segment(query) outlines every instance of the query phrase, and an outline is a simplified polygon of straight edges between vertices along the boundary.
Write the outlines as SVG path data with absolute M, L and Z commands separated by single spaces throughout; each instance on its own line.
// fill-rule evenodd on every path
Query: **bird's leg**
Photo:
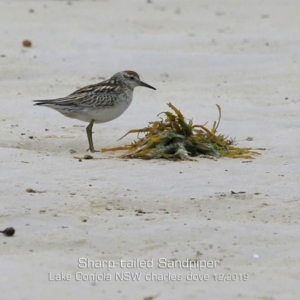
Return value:
M 92 120 L 86 128 L 87 135 L 89 144 L 89 149 L 87 149 L 88 152 L 89 150 L 93 153 L 96 152 L 100 152 L 94 149 L 94 147 L 92 137 L 92 131 L 94 120 Z

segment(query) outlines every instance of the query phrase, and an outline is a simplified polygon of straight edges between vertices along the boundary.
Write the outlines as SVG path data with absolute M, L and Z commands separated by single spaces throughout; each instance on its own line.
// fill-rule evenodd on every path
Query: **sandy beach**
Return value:
M 300 259 L 299 253 L 300 179 L 299 138 L 300 92 L 299 88 L 300 68 L 299 2 L 295 0 L 285 1 L 192 0 L 182 1 L 131 0 L 125 1 L 29 1 L 1 0 L 0 5 L 0 84 L 0 186 L 0 231 L 12 226 L 17 231 L 13 237 L 0 236 L 0 256 L 2 275 L 0 282 L 1 299 L 19 300 L 52 299 L 111 299 L 163 300 L 234 299 L 257 300 L 299 299 Z M 146 127 L 149 121 L 156 121 L 159 113 L 168 110 L 167 103 L 171 102 L 196 123 L 211 126 L 218 117 L 217 103 L 222 107 L 222 118 L 218 131 L 235 139 L 239 147 L 266 148 L 256 159 L 201 159 L 179 162 L 163 160 L 125 160 L 117 158 L 120 153 L 107 152 L 92 153 L 93 159 L 80 161 L 73 156 L 85 156 L 88 145 L 85 129 L 86 123 L 65 117 L 53 110 L 32 105 L 34 99 L 50 99 L 65 96 L 81 87 L 102 81 L 123 70 L 133 70 L 157 90 L 136 88 L 133 103 L 121 117 L 109 123 L 94 125 L 93 143 L 97 149 L 120 146 L 132 142 L 137 135 L 130 135 L 118 141 L 129 129 Z M 23 47 L 23 40 L 31 41 L 31 47 Z

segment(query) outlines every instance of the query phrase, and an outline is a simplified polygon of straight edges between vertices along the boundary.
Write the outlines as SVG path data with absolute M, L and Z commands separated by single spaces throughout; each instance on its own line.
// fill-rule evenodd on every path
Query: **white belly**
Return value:
M 110 107 L 102 109 L 87 109 L 87 110 L 86 114 L 88 118 L 88 122 L 89 122 L 94 119 L 94 123 L 103 123 L 108 122 L 117 118 L 125 112 L 125 110 L 130 106 L 126 102 L 122 102 L 117 105 L 113 107 Z

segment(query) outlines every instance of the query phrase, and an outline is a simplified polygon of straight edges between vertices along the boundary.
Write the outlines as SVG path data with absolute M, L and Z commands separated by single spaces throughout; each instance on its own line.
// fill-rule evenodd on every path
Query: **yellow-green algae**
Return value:
M 164 114 L 166 118 L 159 121 L 151 122 L 147 127 L 140 129 L 134 129 L 127 132 L 121 139 L 131 133 L 145 133 L 145 136 L 141 138 L 138 135 L 138 140 L 132 142 L 131 144 L 120 147 L 102 149 L 102 152 L 125 150 L 128 152 L 120 157 L 123 158 L 139 158 L 143 159 L 164 158 L 170 160 L 193 160 L 192 157 L 202 156 L 211 157 L 227 157 L 234 158 L 253 159 L 255 155 L 260 155 L 260 153 L 249 148 L 239 148 L 234 145 L 234 140 L 221 134 L 217 134 L 217 130 L 221 119 L 221 107 L 217 104 L 219 115 L 218 122 L 214 122 L 210 130 L 204 125 L 194 125 L 192 121 L 186 119 L 180 111 L 172 103 L 167 104 L 174 112 L 163 112 L 158 115 Z

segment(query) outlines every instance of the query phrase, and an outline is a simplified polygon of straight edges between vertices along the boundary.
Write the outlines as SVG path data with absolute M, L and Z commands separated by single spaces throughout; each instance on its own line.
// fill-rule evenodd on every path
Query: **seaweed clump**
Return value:
M 163 112 L 158 115 L 165 114 L 165 119 L 153 122 L 149 122 L 148 126 L 144 128 L 130 130 L 122 137 L 119 140 L 132 133 L 145 133 L 144 137 L 138 137 L 138 140 L 134 141 L 129 145 L 119 147 L 102 149 L 102 152 L 125 150 L 128 152 L 120 157 L 125 158 L 139 158 L 143 159 L 164 158 L 170 160 L 193 160 L 192 157 L 197 157 L 201 156 L 213 158 L 224 157 L 251 159 L 260 154 L 250 148 L 239 148 L 234 145 L 234 140 L 221 134 L 217 134 L 217 130 L 221 119 L 221 107 L 217 105 L 219 113 L 218 122 L 214 122 L 212 128 L 208 129 L 205 125 L 194 125 L 192 120 L 187 120 L 180 111 L 180 110 L 170 103 L 167 104 L 174 112 Z

